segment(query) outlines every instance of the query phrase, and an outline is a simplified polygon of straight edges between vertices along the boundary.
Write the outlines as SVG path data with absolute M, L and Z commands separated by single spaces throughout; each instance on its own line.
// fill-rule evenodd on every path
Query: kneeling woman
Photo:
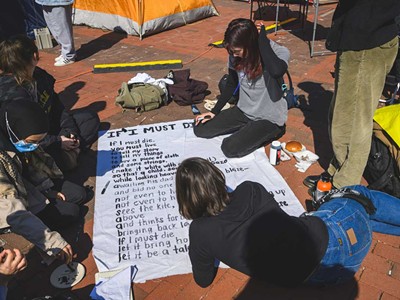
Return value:
M 256 25 L 249 19 L 235 19 L 229 23 L 224 36 L 224 45 L 229 55 L 229 75 L 227 84 L 214 108 L 209 112 L 197 116 L 195 122 L 194 133 L 197 137 L 208 138 L 229 134 L 222 142 L 221 149 L 226 157 L 242 157 L 260 148 L 281 137 L 285 132 L 285 125 L 287 118 L 287 103 L 283 96 L 282 86 L 284 73 L 287 71 L 290 54 L 288 49 L 268 39 L 266 35 L 265 27 L 261 25 L 261 30 L 259 35 Z M 220 111 L 237 90 L 239 94 L 239 101 L 237 105 L 225 110 Z
M 189 233 L 190 242 L 189 251 L 195 282 L 202 287 L 206 287 L 212 283 L 217 272 L 218 260 L 235 269 L 252 277 L 283 286 L 292 286 L 304 283 L 313 284 L 336 284 L 351 279 L 360 266 L 363 259 L 367 254 L 372 240 L 372 230 L 400 236 L 400 201 L 396 198 L 380 192 L 369 190 L 362 186 L 350 187 L 370 199 L 377 210 L 370 216 L 362 204 L 350 198 L 337 198 L 322 204 L 318 210 L 298 217 L 290 216 L 283 211 L 268 191 L 258 183 L 248 181 L 242 182 L 233 192 L 227 192 L 224 174 L 208 161 L 201 158 L 190 158 L 183 161 L 177 169 L 176 180 L 176 190 L 179 209 L 182 216 L 193 221 L 190 226 Z

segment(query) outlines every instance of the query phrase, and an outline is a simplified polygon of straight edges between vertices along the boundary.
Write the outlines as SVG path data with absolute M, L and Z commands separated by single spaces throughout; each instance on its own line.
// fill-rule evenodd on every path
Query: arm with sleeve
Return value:
M 14 185 L 10 180 L 5 170 L 3 165 L 0 165 L 0 227 L 6 227 L 11 226 L 13 232 L 22 236 L 49 255 L 54 255 L 61 251 L 68 243 L 64 240 L 58 232 L 52 231 L 36 216 L 26 209 L 26 201 L 17 195 L 18 193 Z
M 226 103 L 227 103 L 234 93 L 237 87 L 239 82 L 237 72 L 229 66 L 228 69 L 229 74 L 226 86 L 224 90 L 222 91 L 217 103 L 211 111 L 212 113 L 217 114 L 219 113 Z
M 265 26 L 262 26 L 260 31 L 259 38 L 258 43 L 259 41 L 259 49 L 263 65 L 263 72 L 265 73 L 267 72 L 271 77 L 276 79 L 280 78 L 284 75 L 288 68 L 287 62 L 289 59 L 289 52 L 287 48 L 282 46 L 276 47 L 275 51 L 272 49 L 271 42 L 266 35 Z M 284 57 L 288 60 L 282 59 Z M 274 52 L 276 51 L 279 53 Z
M 193 221 L 189 230 L 190 243 L 189 250 L 189 254 L 192 265 L 192 270 L 195 281 L 198 285 L 204 288 L 209 286 L 213 282 L 216 275 L 218 269 L 215 265 L 215 258 L 208 255 L 202 245 L 201 239 L 199 239 L 202 235 L 196 232 L 196 225 Z

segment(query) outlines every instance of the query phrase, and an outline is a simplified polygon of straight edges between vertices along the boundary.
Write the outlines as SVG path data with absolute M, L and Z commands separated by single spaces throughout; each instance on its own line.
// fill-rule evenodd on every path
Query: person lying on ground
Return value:
M 22 236 L 32 243 L 49 256 L 60 258 L 67 263 L 71 262 L 73 254 L 72 248 L 56 230 L 64 228 L 78 220 L 80 216 L 80 207 L 87 199 L 87 194 L 85 188 L 63 179 L 63 174 L 57 166 L 51 156 L 44 151 L 39 145 L 40 141 L 45 137 L 48 130 L 48 121 L 42 108 L 35 102 L 28 100 L 14 100 L 3 103 L 0 108 L 0 228 L 6 228 L 10 227 L 11 231 Z
M 283 76 L 287 70 L 290 54 L 288 49 L 268 39 L 266 35 L 265 28 L 262 24 L 260 34 L 257 27 L 251 20 L 238 18 L 230 22 L 224 36 L 224 45 L 229 55 L 229 75 L 227 87 L 222 93 L 214 108 L 209 112 L 198 115 L 195 120 L 194 133 L 197 137 L 210 138 L 227 134 L 232 134 L 223 140 L 221 148 L 226 157 L 242 157 L 252 152 L 258 148 L 262 147 L 279 138 L 285 133 L 285 125 L 287 118 L 287 104 L 283 96 L 282 86 L 283 82 Z M 221 110 L 234 93 L 237 88 L 239 92 L 239 100 L 237 105 L 225 110 Z
M 187 219 L 193 220 L 189 228 L 189 253 L 195 282 L 202 287 L 207 287 L 214 281 L 220 261 L 233 268 L 251 277 L 282 286 L 294 286 L 302 284 L 319 285 L 338 284 L 352 279 L 368 252 L 372 241 L 372 231 L 396 235 L 400 235 L 400 200 L 382 192 L 368 190 L 365 186 L 352 186 L 346 191 L 337 193 L 321 202 L 318 210 L 303 214 L 299 217 L 291 216 L 282 210 L 272 195 L 260 183 L 245 181 L 234 190 L 228 193 L 224 175 L 216 166 L 203 158 L 188 158 L 179 165 L 176 175 L 176 193 L 180 214 Z
M 66 110 L 54 89 L 55 79 L 43 69 L 37 67 L 39 59 L 39 53 L 34 41 L 23 35 L 17 35 L 4 40 L 0 44 L 0 106 L 3 101 L 22 99 L 27 99 L 39 103 L 42 108 L 46 113 L 49 120 L 49 131 L 46 137 L 41 141 L 41 145 L 55 160 L 57 164 L 63 171 L 70 170 L 76 167 L 79 152 L 89 148 L 97 138 L 97 132 L 100 124 L 99 119 L 96 113 L 87 109 L 80 109 L 75 112 L 70 112 Z

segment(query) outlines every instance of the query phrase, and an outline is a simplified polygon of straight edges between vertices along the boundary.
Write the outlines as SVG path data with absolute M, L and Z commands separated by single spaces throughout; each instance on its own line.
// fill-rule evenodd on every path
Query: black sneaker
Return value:
M 309 175 L 311 176 L 307 176 L 303 181 L 303 184 L 308 187 L 311 188 L 315 188 L 316 185 L 318 181 L 321 177 L 321 175 Z

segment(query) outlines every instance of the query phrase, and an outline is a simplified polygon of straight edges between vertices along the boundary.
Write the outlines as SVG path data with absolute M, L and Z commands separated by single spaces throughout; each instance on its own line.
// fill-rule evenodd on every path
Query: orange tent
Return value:
M 152 34 L 168 29 L 178 27 L 197 20 L 218 14 L 211 0 L 109 0 L 105 1 L 83 0 L 76 0 L 74 6 L 74 24 L 83 24 L 94 27 L 112 30 L 122 30 L 131 35 L 137 35 L 141 37 Z

